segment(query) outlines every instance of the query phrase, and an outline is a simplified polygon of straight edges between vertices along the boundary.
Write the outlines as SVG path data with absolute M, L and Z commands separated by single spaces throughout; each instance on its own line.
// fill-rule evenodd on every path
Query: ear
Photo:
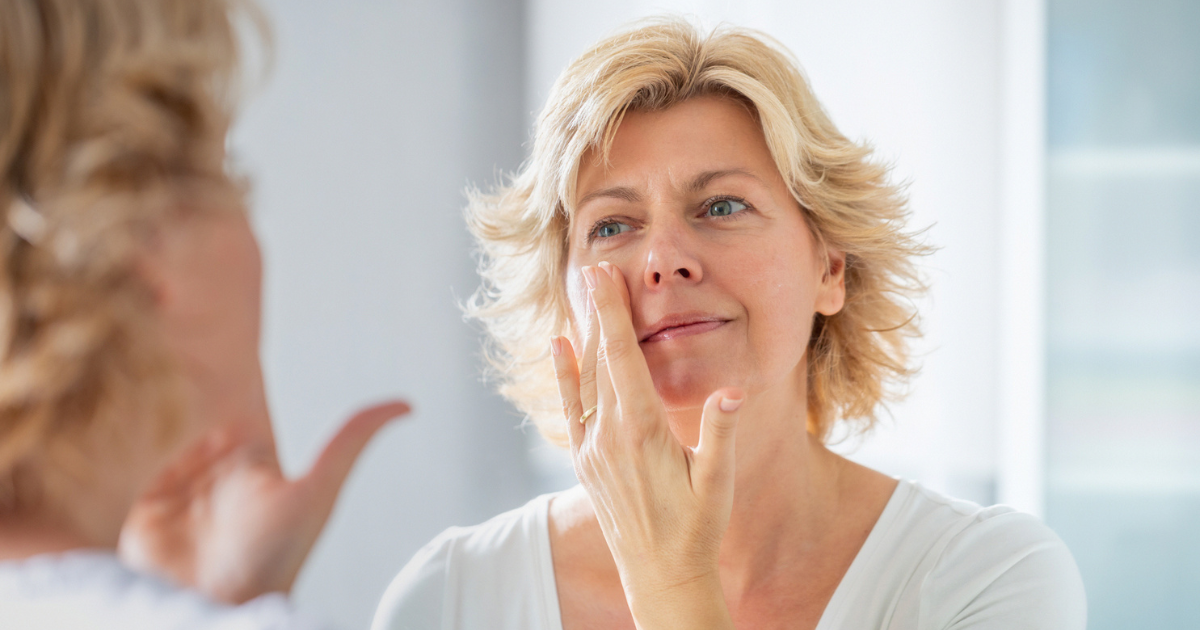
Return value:
M 149 292 L 156 310 L 161 310 L 166 303 L 170 302 L 173 291 L 173 275 L 169 266 L 170 262 L 161 229 L 155 228 L 144 235 L 133 258 L 132 267 L 133 274 Z
M 844 252 L 827 246 L 825 256 L 826 265 L 821 278 L 817 293 L 816 305 L 816 311 L 826 316 L 834 315 L 843 308 L 845 300 L 845 278 L 846 256 Z
M 185 284 L 187 259 L 185 249 L 192 244 L 187 241 L 188 230 L 180 229 L 177 224 L 165 223 L 152 227 L 140 236 L 140 241 L 133 259 L 132 272 L 147 290 L 153 302 L 153 308 L 160 315 L 175 310 L 188 288 Z

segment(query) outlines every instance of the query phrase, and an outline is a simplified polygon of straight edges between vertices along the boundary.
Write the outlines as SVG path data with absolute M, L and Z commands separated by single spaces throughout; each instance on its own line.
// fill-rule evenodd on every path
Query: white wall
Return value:
M 896 181 L 909 181 L 914 228 L 929 227 L 927 241 L 942 248 L 922 264 L 934 289 L 921 309 L 927 334 L 920 347 L 924 369 L 913 383 L 910 399 L 892 408 L 894 415 L 865 444 L 840 446 L 859 460 L 892 474 L 918 479 L 935 488 L 982 502 L 994 501 L 997 465 L 998 246 L 1001 67 L 1002 63 L 1000 0 L 965 2 L 950 0 L 820 2 L 815 0 L 667 1 L 612 0 L 602 3 L 556 0 L 529 0 L 528 109 L 539 109 L 559 71 L 589 45 L 631 19 L 668 12 L 684 13 L 710 26 L 723 22 L 764 30 L 791 49 L 803 66 L 816 93 L 844 134 L 873 143 L 881 158 L 894 164 Z
M 301 607 L 345 629 L 366 627 L 386 583 L 421 545 L 448 525 L 472 523 L 519 504 L 532 492 L 523 439 L 510 412 L 479 383 L 478 339 L 455 305 L 478 285 L 460 212 L 466 183 L 490 181 L 496 168 L 515 169 L 523 153 L 521 6 L 519 0 L 407 0 L 403 2 L 332 2 L 277 0 L 266 4 L 277 35 L 276 70 L 242 117 L 231 146 L 255 181 L 255 220 L 266 258 L 265 364 L 281 452 L 288 471 L 304 470 L 333 428 L 357 405 L 397 393 L 411 398 L 416 410 L 411 418 L 389 429 L 369 448 L 350 480 L 330 524 L 294 591 Z

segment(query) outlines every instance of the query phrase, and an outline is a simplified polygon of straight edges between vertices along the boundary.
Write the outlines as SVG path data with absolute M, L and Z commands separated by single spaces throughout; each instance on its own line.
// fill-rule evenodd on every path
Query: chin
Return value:
M 710 394 L 721 387 L 737 385 L 731 382 L 720 382 L 716 374 L 711 374 L 703 368 L 697 369 L 679 365 L 675 365 L 667 368 L 656 370 L 652 367 L 651 373 L 655 388 L 665 407 L 670 410 L 702 407 Z

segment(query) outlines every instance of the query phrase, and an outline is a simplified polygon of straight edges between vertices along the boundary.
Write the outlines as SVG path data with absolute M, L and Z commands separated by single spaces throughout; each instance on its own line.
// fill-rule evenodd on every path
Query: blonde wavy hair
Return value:
M 225 140 L 238 90 L 239 15 L 266 35 L 264 23 L 254 6 L 234 0 L 5 0 L 0 3 L 0 289 L 0 515 L 44 500 L 57 475 L 87 473 L 81 463 L 93 449 L 119 446 L 122 435 L 152 430 L 159 441 L 169 437 L 181 414 L 175 373 L 153 324 L 150 292 L 133 271 L 134 257 L 157 225 L 181 212 L 244 208 L 240 182 L 226 173 Z
M 662 110 L 699 95 L 723 95 L 744 102 L 756 116 L 776 164 L 818 242 L 845 252 L 845 305 L 835 316 L 816 315 L 807 353 L 808 430 L 826 441 L 836 421 L 851 421 L 862 431 L 875 424 L 879 403 L 896 395 L 910 374 L 907 340 L 920 334 L 911 300 L 924 288 L 911 259 L 927 250 L 904 228 L 908 213 L 902 190 L 888 181 L 888 168 L 870 159 L 871 148 L 848 140 L 832 125 L 788 51 L 763 33 L 724 26 L 706 34 L 679 18 L 656 18 L 604 39 L 571 63 L 557 81 L 537 122 L 532 155 L 510 182 L 489 194 L 472 193 L 467 210 L 468 224 L 480 247 L 482 285 L 466 306 L 469 314 L 482 322 L 491 338 L 486 355 L 500 382 L 500 392 L 530 418 L 549 441 L 563 446 L 566 441 L 548 342 L 550 335 L 569 334 L 571 323 L 564 279 L 568 234 L 574 214 L 575 187 L 581 155 L 594 148 L 605 158 L 625 113 L 632 110 Z

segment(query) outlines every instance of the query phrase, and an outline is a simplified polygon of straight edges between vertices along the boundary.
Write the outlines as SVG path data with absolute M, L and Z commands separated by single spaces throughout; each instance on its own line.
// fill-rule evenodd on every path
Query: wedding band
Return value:
M 598 406 L 594 406 L 584 412 L 580 418 L 580 423 L 585 423 L 597 410 Z

